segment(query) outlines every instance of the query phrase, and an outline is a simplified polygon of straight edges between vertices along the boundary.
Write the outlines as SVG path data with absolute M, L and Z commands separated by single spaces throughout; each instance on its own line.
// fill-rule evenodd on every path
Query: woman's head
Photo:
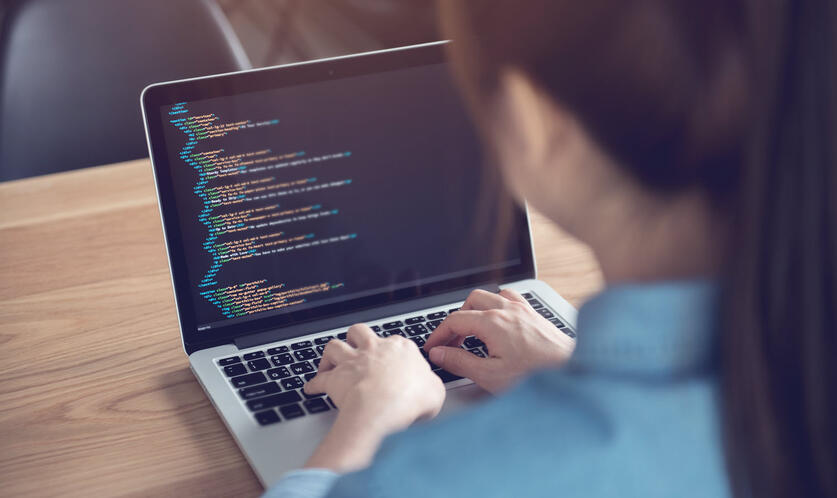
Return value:
M 508 0 L 489 3 L 441 2 L 446 32 L 457 40 L 452 51 L 461 78 L 484 134 L 513 190 L 595 249 L 609 246 L 607 238 L 620 232 L 615 227 L 631 227 L 638 238 L 646 238 L 645 232 L 668 233 L 667 226 L 694 225 L 684 240 L 676 241 L 674 252 L 684 254 L 668 272 L 677 278 L 715 270 L 727 237 L 724 208 L 741 175 L 742 153 L 756 74 L 742 26 L 747 23 L 731 2 L 620 2 L 600 1 L 584 2 L 542 0 L 521 5 Z M 626 278 L 609 256 L 599 253 L 606 278 Z M 651 254 L 661 264 L 661 254 Z
M 670 194 L 672 190 L 699 187 L 719 196 L 735 187 L 741 163 L 741 146 L 757 84 L 757 61 L 751 54 L 753 40 L 748 38 L 746 14 L 736 2 L 643 1 L 637 2 L 542 0 L 522 4 L 508 0 L 484 4 L 469 2 L 441 2 L 444 27 L 456 39 L 453 54 L 463 82 L 482 121 L 494 121 L 503 110 L 510 84 L 522 77 L 553 111 L 577 120 L 599 146 L 644 184 Z M 562 126 L 550 131 L 562 133 Z
M 837 207 L 831 196 L 837 186 L 834 123 L 837 110 L 835 7 L 829 0 L 714 0 L 576 1 L 572 0 L 490 1 L 439 1 L 445 34 L 453 39 L 452 56 L 466 94 L 486 140 L 514 191 L 591 245 L 607 245 L 607 233 L 625 236 L 617 227 L 669 218 L 662 236 L 678 242 L 665 247 L 669 258 L 696 259 L 708 251 L 712 256 L 684 273 L 720 273 L 725 295 L 722 323 L 723 382 L 731 468 L 737 484 L 746 483 L 757 495 L 837 494 L 834 417 L 836 395 L 829 382 L 837 376 L 829 355 L 837 351 L 832 334 L 837 328 L 831 312 L 837 308 Z M 684 276 L 670 271 L 656 276 Z M 769 474 L 769 486 L 759 480 Z

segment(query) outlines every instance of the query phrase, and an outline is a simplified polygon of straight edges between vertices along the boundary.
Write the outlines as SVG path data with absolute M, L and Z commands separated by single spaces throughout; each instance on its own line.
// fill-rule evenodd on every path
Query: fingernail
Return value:
M 432 348 L 429 353 L 429 356 L 432 362 L 439 364 L 443 362 L 445 355 L 444 349 L 439 347 Z

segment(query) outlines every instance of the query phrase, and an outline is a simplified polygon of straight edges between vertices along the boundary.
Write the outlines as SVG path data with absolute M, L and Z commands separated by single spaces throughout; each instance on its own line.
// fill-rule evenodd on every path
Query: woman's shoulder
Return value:
M 721 444 L 715 380 L 709 375 L 662 379 L 641 379 L 587 374 L 576 371 L 544 371 L 533 376 L 507 394 L 487 400 L 471 409 L 438 420 L 421 424 L 385 440 L 370 469 L 343 477 L 333 491 L 336 496 L 413 496 L 455 496 L 469 495 L 496 496 L 615 496 L 728 496 Z

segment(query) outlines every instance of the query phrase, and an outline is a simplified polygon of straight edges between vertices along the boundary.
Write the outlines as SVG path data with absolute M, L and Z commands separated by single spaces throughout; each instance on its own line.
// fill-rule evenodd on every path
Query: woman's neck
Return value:
M 682 194 L 668 199 L 661 199 L 654 196 L 603 204 L 600 209 L 607 210 L 595 217 L 597 223 L 580 235 L 591 247 L 598 260 L 605 279 L 609 284 L 629 281 L 638 282 L 692 278 L 718 275 L 726 240 L 726 225 L 713 211 L 703 196 L 695 192 Z

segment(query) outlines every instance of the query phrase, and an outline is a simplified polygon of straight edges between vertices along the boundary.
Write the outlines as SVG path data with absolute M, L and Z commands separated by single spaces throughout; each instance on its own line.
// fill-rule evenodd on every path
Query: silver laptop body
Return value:
M 407 282 L 392 281 L 390 285 L 355 293 L 345 290 L 364 278 L 348 270 L 346 281 L 312 288 L 302 286 L 285 293 L 285 283 L 269 290 L 261 283 L 221 282 L 222 275 L 258 271 L 263 267 L 281 274 L 283 254 L 269 252 L 261 240 L 277 241 L 295 250 L 288 254 L 332 249 L 310 248 L 318 234 L 294 236 L 293 230 L 271 231 L 270 223 L 319 223 L 322 230 L 351 225 L 358 215 L 331 225 L 321 206 L 290 207 L 288 216 L 282 218 L 271 203 L 271 188 L 283 201 L 309 192 L 282 187 L 285 172 L 328 161 L 350 161 L 379 145 L 349 152 L 274 151 L 222 156 L 218 151 L 236 148 L 239 138 L 260 127 L 275 127 L 275 136 L 298 131 L 306 125 L 282 128 L 283 119 L 221 119 L 225 105 L 237 112 L 259 97 L 269 102 L 272 89 L 294 96 L 285 107 L 316 108 L 319 102 L 347 102 L 348 108 L 364 99 L 386 98 L 424 78 L 411 95 L 429 88 L 432 96 L 409 112 L 413 116 L 447 98 L 449 81 L 434 91 L 438 72 L 444 70 L 444 42 L 440 42 L 242 72 L 151 85 L 143 91 L 141 102 L 158 195 L 184 348 L 192 370 L 265 488 L 276 482 L 285 472 L 302 467 L 333 423 L 338 408 L 327 397 L 306 398 L 297 384 L 314 373 L 327 337 L 338 341 L 351 323 L 367 323 L 382 336 L 397 333 L 420 343 L 444 317 L 458 308 L 473 288 L 517 290 L 560 332 L 575 338 L 576 310 L 545 283 L 537 279 L 526 210 L 516 210 L 514 257 L 500 264 L 424 278 L 422 272 Z M 449 392 L 440 418 L 476 402 L 486 394 L 469 380 L 440 372 Z M 364 182 L 360 180 L 305 178 L 314 193 L 326 196 Z M 337 255 L 375 230 L 325 238 Z M 444 247 L 435 252 L 432 242 L 411 258 L 420 267 L 425 257 L 443 265 L 448 252 Z M 387 100 L 390 105 L 358 107 L 385 114 L 398 111 L 404 96 Z M 456 119 L 445 117 L 451 105 L 439 105 L 429 123 L 456 121 L 464 111 L 456 109 Z M 381 210 L 411 197 L 387 194 L 383 183 Z M 433 229 L 411 234 L 411 228 L 422 222 L 420 208 L 413 224 L 397 229 L 420 239 Z M 476 354 L 489 354 L 483 345 L 471 338 L 464 346 Z M 321 256 L 311 257 L 312 272 L 331 263 Z M 292 269 L 304 278 L 306 259 L 300 255 Z M 436 217 L 426 226 L 445 225 L 448 216 Z M 213 105 L 219 106 L 217 114 L 192 110 Z M 310 213 L 313 208 L 317 217 L 298 221 L 299 212 Z M 264 239 L 237 235 L 246 228 Z M 310 90 L 314 96 L 309 104 L 299 98 Z M 351 207 L 326 213 L 334 219 Z M 291 121 L 305 113 L 288 111 Z M 427 195 L 429 211 L 437 200 Z M 350 87 L 357 91 L 333 97 Z M 392 167 L 390 161 L 370 168 Z M 259 207 L 241 209 L 237 202 Z M 438 150 L 446 157 L 450 144 Z M 259 222 L 249 222 L 257 211 Z M 261 181 L 267 187 L 250 188 Z M 461 159 L 454 150 L 451 161 Z M 373 124 L 368 133 L 378 134 Z M 344 262 L 335 271 L 352 264 Z M 253 107 L 254 116 L 263 110 Z

